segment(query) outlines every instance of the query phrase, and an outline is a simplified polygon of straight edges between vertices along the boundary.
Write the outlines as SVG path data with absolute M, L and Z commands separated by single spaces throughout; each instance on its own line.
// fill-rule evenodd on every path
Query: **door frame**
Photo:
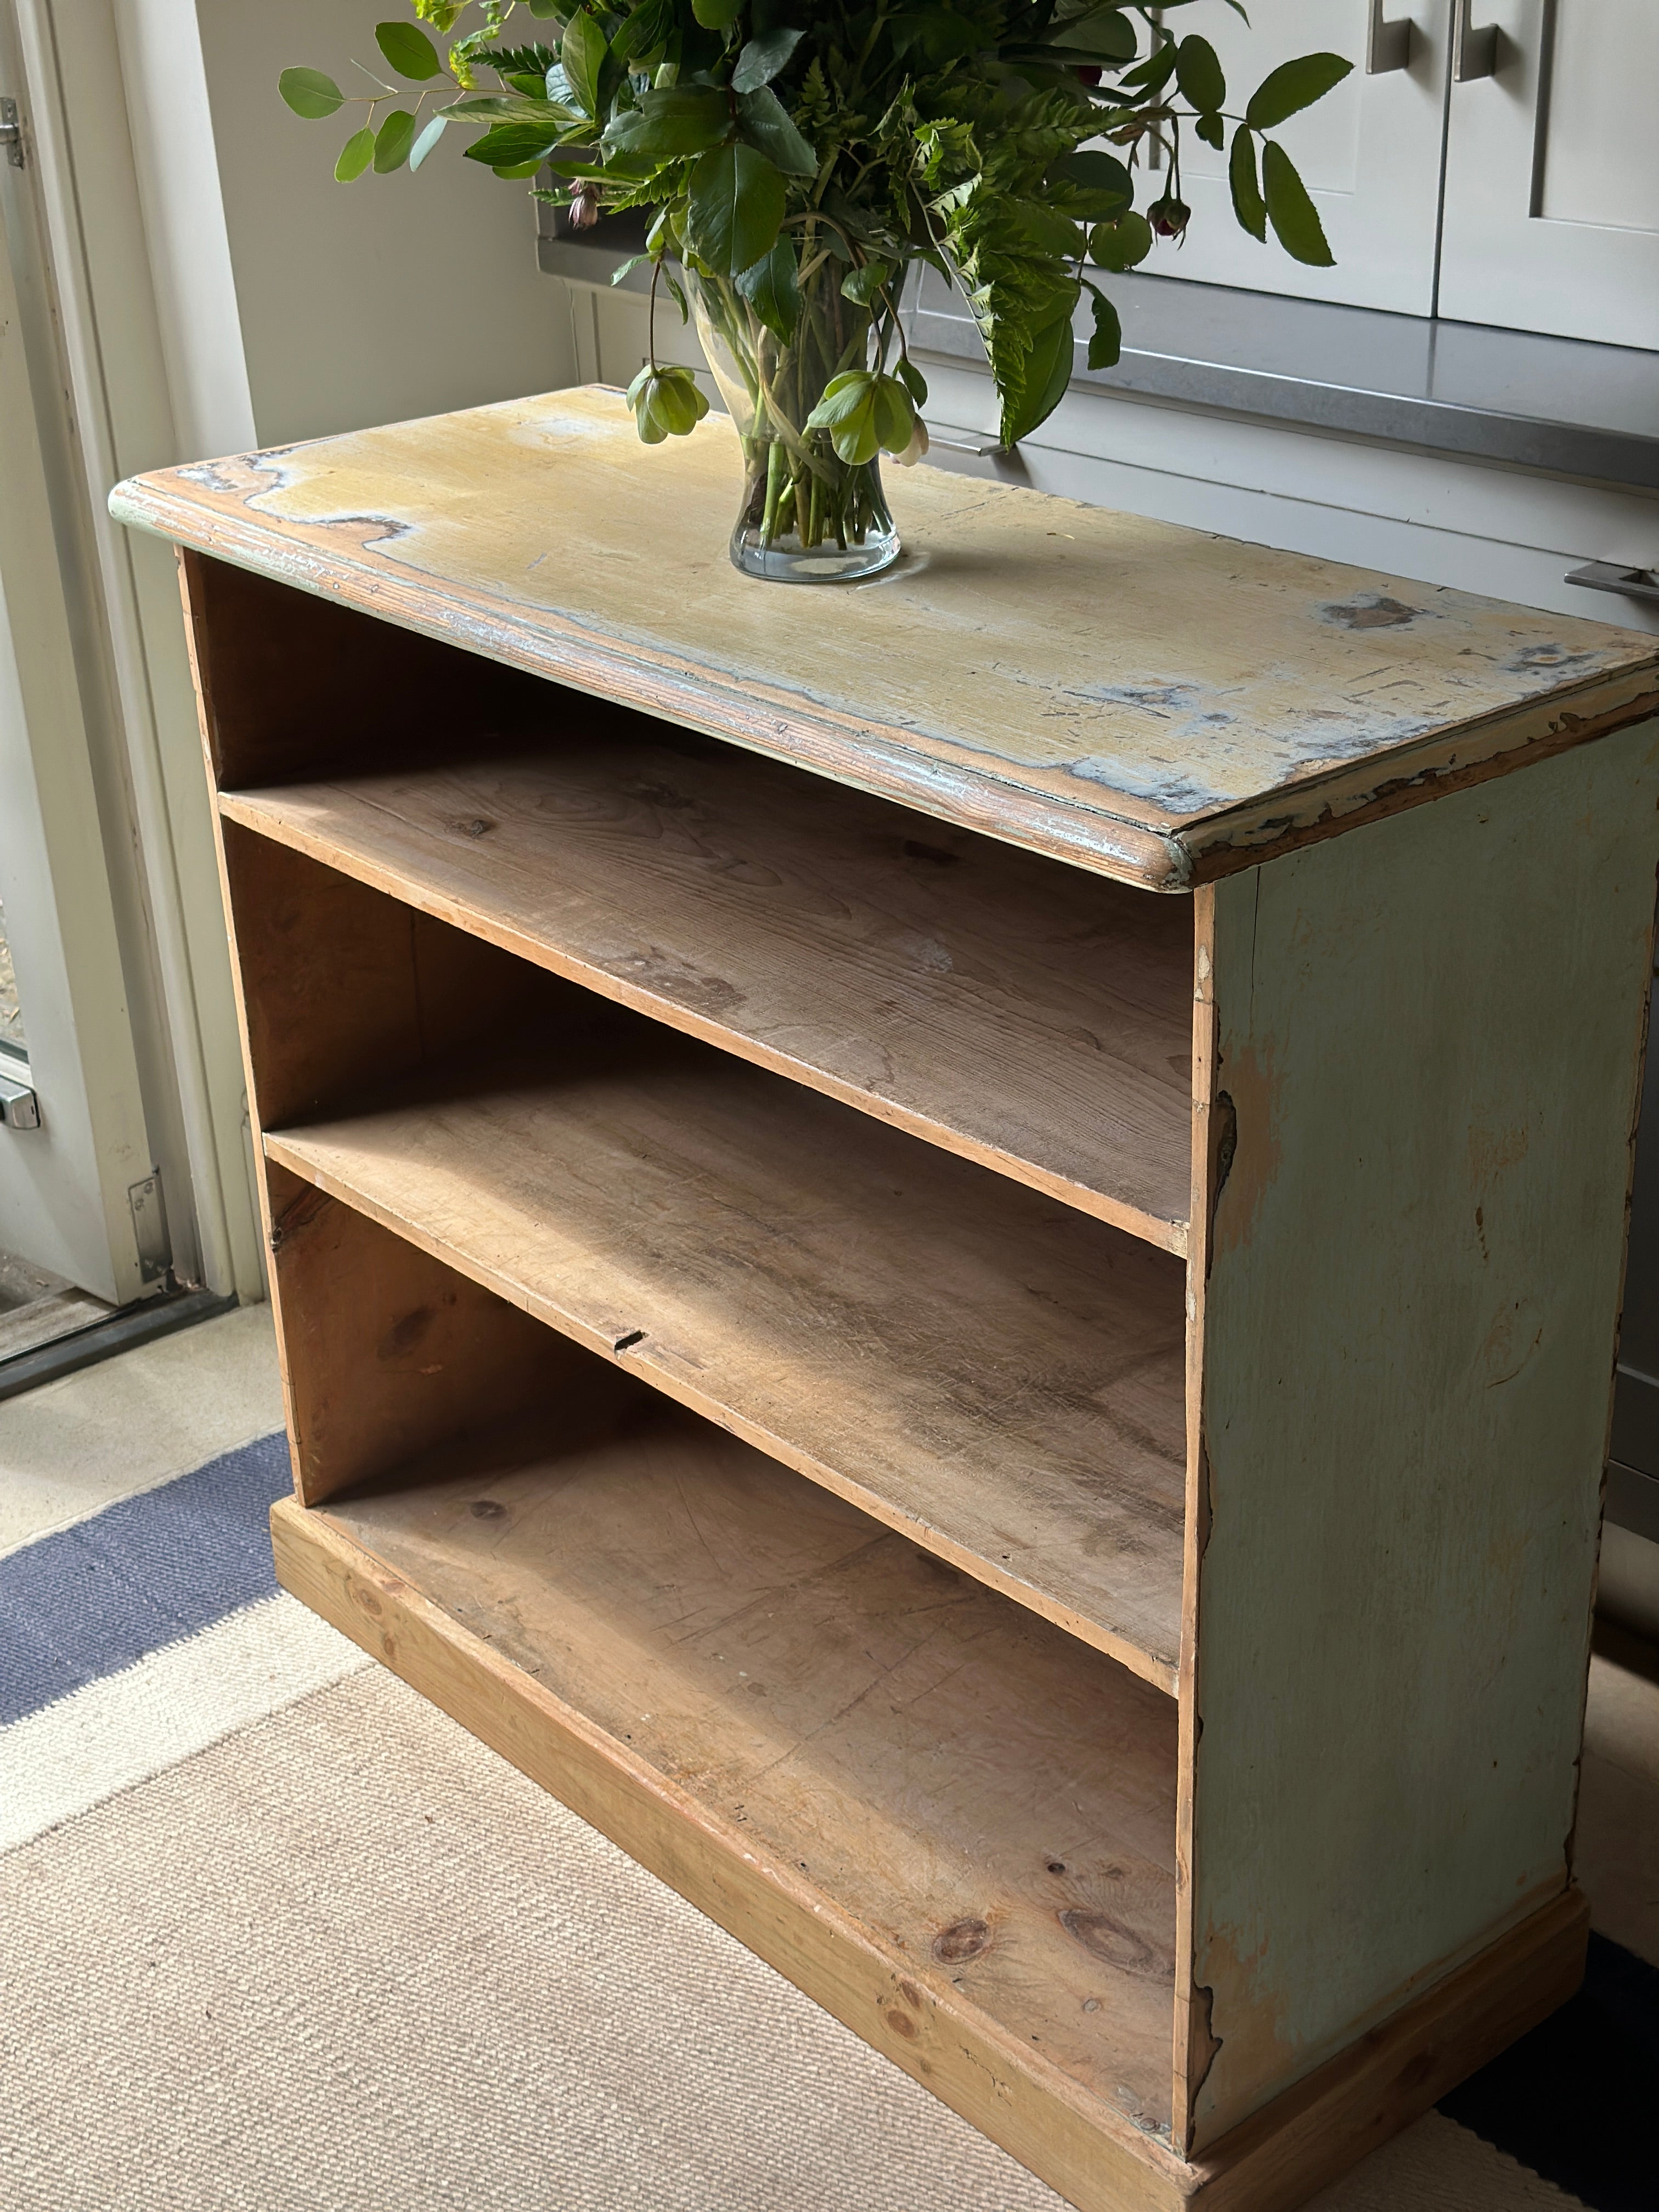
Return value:
M 69 602 L 88 640 L 82 672 L 95 667 L 97 699 L 85 732 L 150 1149 L 166 1193 L 175 1279 L 246 1300 L 264 1296 L 262 1242 L 253 1189 L 240 1042 L 192 687 L 173 563 L 167 547 L 135 540 L 108 517 L 107 490 L 126 474 L 252 444 L 252 423 L 193 0 L 0 0 L 0 88 L 20 100 L 28 167 L 8 176 L 27 184 L 69 454 L 58 513 Z

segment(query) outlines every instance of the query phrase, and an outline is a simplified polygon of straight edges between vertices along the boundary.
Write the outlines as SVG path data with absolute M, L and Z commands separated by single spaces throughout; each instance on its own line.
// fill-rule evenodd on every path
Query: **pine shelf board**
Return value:
M 673 1032 L 612 1016 L 621 1026 L 529 1071 L 449 1081 L 342 1118 L 265 1133 L 267 1157 L 667 1393 L 1174 1694 L 1180 1648 L 1185 1455 L 1183 1269 L 1172 1258 L 1002 1178 Z
M 1003 1172 L 1176 1254 L 1185 1250 L 1191 1179 L 1192 917 L 1188 902 L 1155 900 L 717 744 L 594 716 L 595 727 L 553 736 L 536 750 L 223 795 L 224 816 L 599 992 Z
M 731 1437 L 621 1376 L 599 1369 L 596 1390 L 570 1410 L 538 1414 L 494 1437 L 443 1447 L 357 1495 L 278 1511 L 279 1559 L 320 1520 L 415 1589 L 519 1679 L 509 1689 L 571 1714 L 623 1784 L 634 1773 L 685 1809 L 679 1867 L 706 1853 L 771 1873 L 795 1914 L 838 1925 L 885 1959 L 904 1989 L 887 2000 L 902 2031 L 941 2006 L 985 2039 L 1009 2039 L 1136 2130 L 1167 2132 L 1174 1960 L 1176 1711 L 1158 1692 Z M 641 1839 L 612 1795 L 578 1800 L 556 1770 L 550 1786 L 638 1853 Z
M 742 472 L 729 421 L 713 416 L 690 437 L 642 449 L 621 393 L 596 387 L 544 395 L 139 477 L 110 495 L 118 520 L 479 653 L 1158 891 L 1182 890 L 1307 841 L 1638 720 L 1659 709 L 1659 641 L 1589 620 L 1523 610 L 1465 593 L 921 467 L 888 479 L 906 550 L 896 568 L 865 585 L 815 594 L 809 621 L 795 592 L 768 592 L 733 571 L 726 551 Z

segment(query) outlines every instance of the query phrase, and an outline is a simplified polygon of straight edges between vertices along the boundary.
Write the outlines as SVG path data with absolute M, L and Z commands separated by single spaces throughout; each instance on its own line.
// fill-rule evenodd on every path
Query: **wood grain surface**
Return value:
M 225 794 L 224 816 L 524 957 L 1179 1252 L 1184 1246 L 1190 1172 L 1191 907 L 1154 899 L 719 744 L 636 720 L 587 730 L 556 722 L 536 750 L 478 758 L 462 725 L 446 764 Z
M 1182 1271 L 1175 1260 L 1012 1183 L 671 1032 L 619 1015 L 614 1039 L 594 1036 L 532 1072 L 408 1089 L 384 1109 L 265 1134 L 267 1155 L 749 1440 L 1170 1690 L 1179 1651 L 1184 1451 Z
M 720 1430 L 591 1360 L 596 1379 L 493 1442 L 417 1458 L 386 1485 L 330 1504 L 329 1518 L 456 1620 L 725 1822 L 744 1844 L 794 1869 L 898 1954 L 919 1984 L 981 2008 L 1097 2096 L 1150 2126 L 1167 2124 L 1173 1915 L 1174 1706 L 1147 1686 Z
M 387 620 L 901 800 L 928 813 L 1157 889 L 1177 889 L 1464 779 L 1636 719 L 1659 705 L 1659 644 L 1651 638 L 928 470 L 894 472 L 893 504 L 909 550 L 896 568 L 862 586 L 809 592 L 769 588 L 733 571 L 725 552 L 740 481 L 731 426 L 713 416 L 690 438 L 643 449 L 619 394 L 591 387 L 136 478 L 111 495 L 116 516 L 218 558 L 368 609 Z

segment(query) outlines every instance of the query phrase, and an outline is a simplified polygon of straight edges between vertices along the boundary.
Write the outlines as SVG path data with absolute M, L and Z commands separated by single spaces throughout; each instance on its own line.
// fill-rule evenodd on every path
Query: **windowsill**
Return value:
M 1434 320 L 1136 274 L 1109 280 L 1124 325 L 1123 358 L 1112 371 L 1090 372 L 1080 337 L 1073 381 L 1085 387 L 1168 400 L 1644 490 L 1659 490 L 1659 354 L 1473 325 Z M 920 351 L 983 367 L 983 347 L 963 301 L 929 271 L 905 313 L 908 342 Z M 547 272 L 602 285 L 639 245 L 612 234 L 621 218 L 585 234 L 539 238 L 540 266 Z M 648 288 L 649 270 L 635 270 L 623 282 L 624 289 Z

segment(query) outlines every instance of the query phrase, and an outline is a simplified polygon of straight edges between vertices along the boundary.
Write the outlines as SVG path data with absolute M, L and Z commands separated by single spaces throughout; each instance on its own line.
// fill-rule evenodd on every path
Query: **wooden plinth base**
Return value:
M 1201 2202 L 1206 2212 L 1285 2212 L 1427 2109 L 1438 2097 L 1567 1999 L 1582 1978 L 1589 1910 L 1577 1892 L 1560 1896 L 1191 2163 L 1062 2069 L 1041 2048 L 963 1995 L 938 1950 L 923 1964 L 745 1827 L 720 1814 L 414 1586 L 347 1533 L 336 1513 L 284 1500 L 271 1514 L 278 1577 L 287 1589 L 614 1841 L 1085 2212 L 1175 2212 Z

